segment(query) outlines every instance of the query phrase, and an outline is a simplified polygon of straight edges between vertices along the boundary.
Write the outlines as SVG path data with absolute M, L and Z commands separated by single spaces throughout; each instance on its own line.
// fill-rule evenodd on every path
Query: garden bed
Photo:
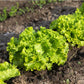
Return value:
M 0 63 L 4 62 L 5 61 L 10 61 L 8 60 L 9 56 L 7 50 L 6 52 L 7 42 L 9 42 L 11 37 L 13 36 L 18 38 L 19 34 L 27 27 L 29 26 L 33 26 L 35 30 L 39 29 L 40 26 L 45 26 L 43 27 L 49 28 L 50 22 L 56 19 L 61 15 L 65 15 L 74 13 L 76 9 L 76 8 L 80 6 L 80 3 L 78 2 L 62 2 L 60 3 L 53 3 L 46 5 L 42 6 L 44 7 L 40 9 L 41 8 L 36 7 L 33 12 L 26 13 L 22 15 L 21 16 L 17 15 L 16 16 L 7 18 L 8 19 L 3 22 L 0 22 Z M 68 57 L 68 59 L 65 65 L 59 67 L 55 64 L 53 64 L 52 70 L 48 71 L 49 70 L 41 71 L 32 71 L 34 72 L 28 71 L 26 72 L 21 70 L 21 76 L 13 78 L 7 81 L 6 80 L 7 84 L 83 84 L 84 82 L 84 47 L 79 48 L 73 47 L 73 48 L 69 50 Z M 22 4 L 21 2 L 21 7 L 24 7 L 28 5 L 29 4 L 25 2 Z M 6 6 L 6 4 L 4 4 L 2 5 Z

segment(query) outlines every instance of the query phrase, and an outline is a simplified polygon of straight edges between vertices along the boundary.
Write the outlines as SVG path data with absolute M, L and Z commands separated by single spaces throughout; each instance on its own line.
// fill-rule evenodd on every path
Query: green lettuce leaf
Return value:
M 20 73 L 18 69 L 13 65 L 13 66 L 7 62 L 3 62 L 5 63 L 0 63 L 0 80 L 4 80 L 2 81 L 8 80 L 13 77 L 21 75 L 20 74 Z

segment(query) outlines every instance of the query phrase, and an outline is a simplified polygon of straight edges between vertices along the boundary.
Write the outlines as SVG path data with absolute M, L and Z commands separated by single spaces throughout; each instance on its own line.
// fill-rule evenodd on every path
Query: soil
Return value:
M 51 22 L 52 21 L 56 19 L 61 15 L 65 15 L 74 13 L 76 9 L 76 8 L 80 7 L 81 3 L 82 2 L 76 2 L 68 1 L 66 2 L 54 3 L 48 4 L 43 6 L 43 8 L 35 7 L 33 12 L 26 13 L 22 15 L 21 16 L 17 15 L 14 17 L 6 18 L 8 19 L 3 22 L 0 22 L 0 63 L 4 62 L 5 61 L 10 61 L 8 60 L 9 56 L 7 50 L 6 52 L 7 42 L 9 42 L 11 37 L 13 36 L 18 38 L 19 35 L 26 27 L 33 26 L 35 30 L 39 29 L 40 26 L 44 26 L 48 29 Z M 4 81 L 8 84 L 84 84 L 84 47 L 78 48 L 74 47 L 69 49 L 68 58 L 66 63 L 62 66 L 58 66 L 55 64 L 54 63 L 51 71 L 46 70 L 44 71 L 32 71 L 34 72 L 28 71 L 22 71 L 21 69 L 21 76 L 13 78 L 7 81 Z M 9 11 L 11 6 L 15 5 L 15 2 L 7 2 L 8 4 L 5 2 L 0 1 L 0 13 L 4 7 L 7 6 Z M 23 2 L 19 2 L 20 4 L 21 9 L 22 7 L 31 6 L 31 4 L 29 4 L 25 1 Z

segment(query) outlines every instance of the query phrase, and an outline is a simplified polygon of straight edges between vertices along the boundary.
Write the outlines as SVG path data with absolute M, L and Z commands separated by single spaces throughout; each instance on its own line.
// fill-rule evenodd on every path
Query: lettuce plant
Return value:
M 5 81 L 0 80 L 0 84 L 8 84 L 4 82 Z
M 6 84 L 2 81 L 8 80 L 13 77 L 21 75 L 20 74 L 20 73 L 18 69 L 13 65 L 13 66 L 7 62 L 3 62 L 5 63 L 0 63 L 0 84 Z
M 9 42 L 7 47 L 7 51 L 9 51 L 9 59 L 12 64 L 18 66 L 18 67 L 26 69 L 26 71 L 29 70 L 33 71 L 34 70 L 45 70 L 47 68 L 49 71 L 52 67 L 53 63 L 56 63 L 58 65 L 62 65 L 66 62 L 67 58 L 67 54 L 69 49 L 67 42 L 66 44 L 66 39 L 61 35 L 57 32 L 56 32 L 51 29 L 45 29 L 45 27 L 40 27 L 40 31 L 39 29 L 36 33 L 34 29 L 33 31 L 33 27 L 29 27 L 27 28 L 20 34 L 18 39 L 13 37 L 11 38 L 10 42 Z
M 84 14 L 84 3 L 82 3 L 81 8 L 80 6 L 79 10 L 83 16 Z
M 50 27 L 50 28 L 55 30 L 59 32 L 61 35 L 65 36 L 65 37 L 69 43 L 73 46 L 78 45 L 78 47 L 83 46 L 84 46 L 84 16 L 80 14 L 82 13 L 79 11 L 81 10 L 77 9 L 74 14 L 64 15 L 62 15 L 57 19 L 51 22 Z
M 82 4 L 79 9 L 78 7 L 75 12 L 76 15 L 79 15 L 77 14 L 82 15 L 84 16 L 84 3 L 82 3 Z

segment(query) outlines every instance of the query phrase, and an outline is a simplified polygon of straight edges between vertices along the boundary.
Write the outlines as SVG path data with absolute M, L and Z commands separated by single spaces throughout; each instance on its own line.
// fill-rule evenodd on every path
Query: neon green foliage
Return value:
M 75 14 L 79 14 L 84 16 L 84 3 L 82 3 L 82 4 L 79 9 L 78 7 L 75 12 Z
M 65 36 L 65 37 L 69 43 L 73 46 L 78 45 L 78 47 L 83 46 L 84 46 L 84 16 L 80 14 L 82 13 L 79 11 L 81 10 L 77 9 L 74 14 L 64 15 L 62 15 L 57 19 L 51 22 L 50 27 L 52 29 L 53 29 L 57 31 L 64 36 Z
M 65 39 L 62 35 L 58 35 L 60 34 L 50 29 L 45 29 L 45 27 L 41 27 L 40 30 L 39 32 L 39 30 L 36 32 L 34 31 L 32 27 L 28 27 L 30 28 L 26 28 L 19 36 L 19 39 L 12 37 L 9 43 L 8 44 L 7 51 L 9 51 L 9 56 L 10 54 L 9 58 L 10 62 L 17 66 L 21 68 L 25 68 L 24 67 L 26 68 L 26 72 L 28 70 L 34 71 L 32 70 L 45 70 L 47 68 L 49 71 L 52 67 L 52 64 L 55 63 L 58 65 L 62 65 L 66 62 L 67 58 L 67 54 L 69 49 Z
M 0 63 L 0 82 L 7 80 L 8 80 L 13 77 L 21 75 L 20 74 L 20 73 L 18 69 L 13 65 L 13 66 L 7 62 L 3 62 L 5 63 Z M 0 84 L 4 84 L 5 83 L 0 83 Z
M 0 84 L 7 84 L 3 82 L 5 81 L 0 80 Z

